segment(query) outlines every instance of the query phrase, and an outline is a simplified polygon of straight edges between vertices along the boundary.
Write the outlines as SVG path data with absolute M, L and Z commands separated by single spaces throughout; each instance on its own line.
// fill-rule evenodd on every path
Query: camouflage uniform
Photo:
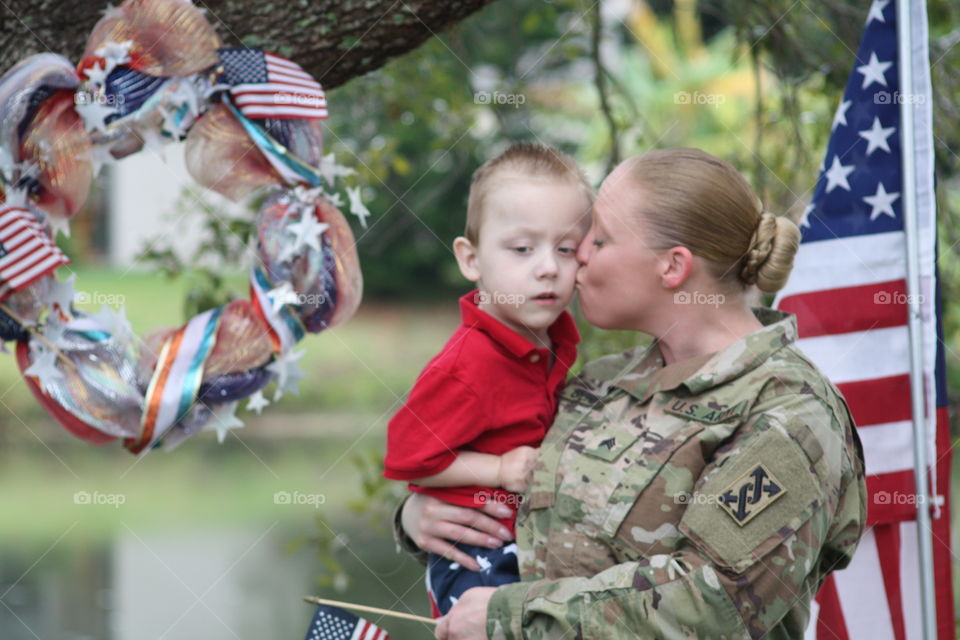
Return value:
M 796 322 L 792 315 L 768 309 L 753 310 L 764 327 L 718 353 L 665 365 L 656 345 L 594 360 L 564 388 L 556 420 L 543 443 L 531 485 L 516 521 L 521 582 L 499 587 L 489 602 L 487 633 L 492 638 L 801 638 L 808 622 L 810 602 L 828 572 L 848 565 L 865 523 L 865 489 L 861 448 L 847 406 L 836 389 L 795 346 Z

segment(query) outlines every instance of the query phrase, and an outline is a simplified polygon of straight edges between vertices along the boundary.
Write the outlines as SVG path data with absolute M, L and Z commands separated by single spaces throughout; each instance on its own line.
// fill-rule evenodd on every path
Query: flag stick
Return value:
M 897 16 L 898 60 L 901 100 L 900 104 L 901 126 L 901 149 L 904 228 L 906 236 L 907 264 L 908 323 L 910 340 L 914 470 L 917 497 L 917 516 L 922 637 L 926 640 L 934 640 L 937 635 L 931 531 L 930 496 L 928 484 L 928 461 L 929 431 L 928 420 L 936 420 L 935 413 L 927 416 L 924 388 L 924 348 L 919 236 L 918 183 L 916 154 L 915 106 L 911 98 L 915 95 L 913 28 L 923 29 L 918 45 L 923 45 L 923 59 L 918 63 L 929 67 L 925 33 L 927 28 L 924 0 L 897 0 Z M 914 12 L 923 17 L 923 24 L 913 24 L 913 17 Z M 918 81 L 924 80 L 922 71 Z M 928 392 L 936 393 L 932 387 Z
M 65 364 L 70 367 L 72 371 L 76 372 L 76 366 L 74 362 L 68 359 L 64 353 L 52 343 L 35 328 L 27 325 L 23 319 L 6 305 L 0 302 L 0 310 L 20 325 L 56 354 L 59 359 Z
M 410 620 L 437 625 L 439 621 L 431 618 L 374 607 L 356 604 L 333 600 L 324 599 L 312 596 L 304 596 L 304 600 L 310 603 L 336 606 L 349 609 Z

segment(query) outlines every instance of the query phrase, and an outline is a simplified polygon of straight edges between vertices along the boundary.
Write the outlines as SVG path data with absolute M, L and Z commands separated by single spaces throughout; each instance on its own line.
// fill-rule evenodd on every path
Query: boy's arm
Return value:
M 501 456 L 470 451 L 460 450 L 451 464 L 441 471 L 433 475 L 410 480 L 415 484 L 428 487 L 482 486 L 491 487 L 500 487 L 500 464 Z
M 411 480 L 416 484 L 429 487 L 467 486 L 481 486 L 495 488 L 501 488 L 520 493 L 525 491 L 539 450 L 528 446 L 522 446 L 511 450 L 501 456 L 461 450 L 453 461 L 448 467 L 436 474 L 422 478 Z

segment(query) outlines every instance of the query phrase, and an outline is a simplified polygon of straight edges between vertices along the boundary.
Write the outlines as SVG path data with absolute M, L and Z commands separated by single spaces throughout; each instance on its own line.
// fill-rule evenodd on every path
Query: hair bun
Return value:
M 779 290 L 785 284 L 793 265 L 793 259 L 798 248 L 801 234 L 797 226 L 790 220 L 765 211 L 760 216 L 759 222 L 750 242 L 749 248 L 743 260 L 740 277 L 746 284 L 756 284 L 762 291 L 771 292 Z

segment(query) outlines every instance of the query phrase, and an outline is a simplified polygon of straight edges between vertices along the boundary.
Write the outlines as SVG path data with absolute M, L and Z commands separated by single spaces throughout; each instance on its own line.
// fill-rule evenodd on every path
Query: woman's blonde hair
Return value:
M 643 205 L 639 211 L 652 238 L 653 249 L 660 251 L 681 245 L 706 261 L 710 273 L 719 283 L 739 283 L 741 288 L 754 284 L 764 292 L 775 292 L 784 286 L 789 276 L 800 239 L 800 231 L 792 221 L 764 210 L 761 202 L 742 176 L 732 165 L 699 149 L 680 148 L 650 151 L 625 161 L 627 179 L 642 190 Z

